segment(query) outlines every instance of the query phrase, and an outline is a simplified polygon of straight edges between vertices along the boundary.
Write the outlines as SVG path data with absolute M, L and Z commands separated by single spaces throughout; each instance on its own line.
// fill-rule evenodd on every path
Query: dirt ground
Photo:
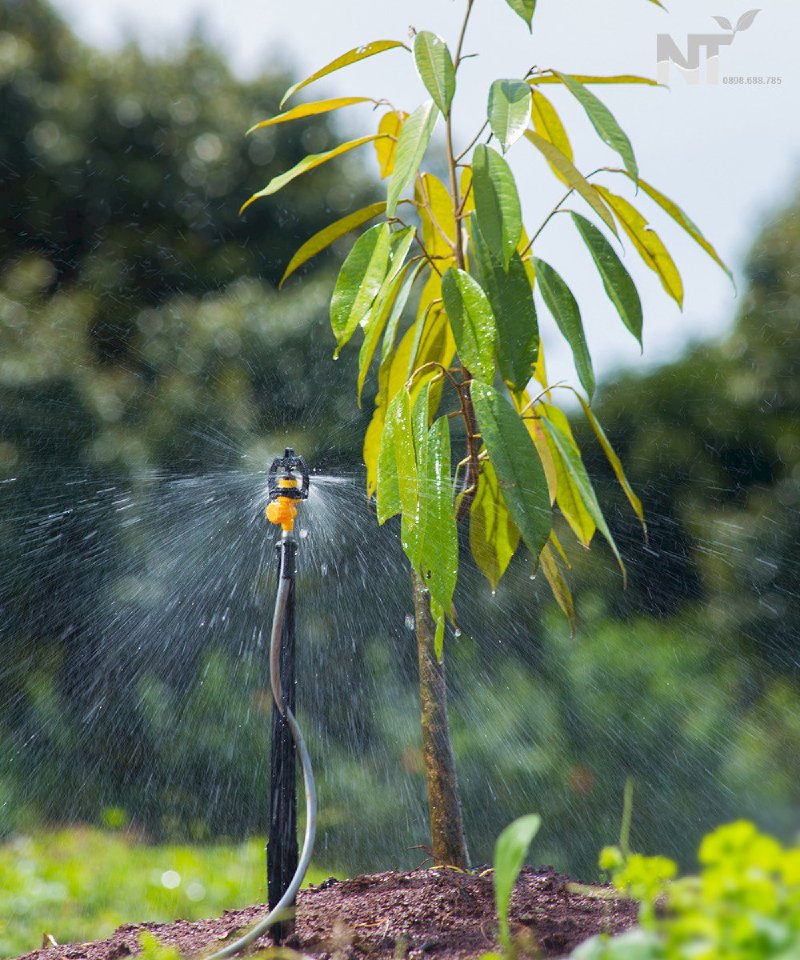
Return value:
M 318 960 L 376 960 L 406 956 L 409 960 L 463 960 L 496 948 L 496 922 L 491 873 L 468 875 L 449 869 L 427 869 L 407 873 L 387 872 L 340 881 L 332 879 L 299 893 L 295 929 L 284 945 Z M 630 902 L 588 897 L 569 889 L 569 879 L 547 868 L 525 869 L 521 874 L 512 899 L 511 918 L 513 933 L 523 942 L 526 956 L 548 958 L 564 957 L 579 943 L 599 932 L 617 933 L 635 924 L 635 905 Z M 175 945 L 186 956 L 198 956 L 218 948 L 235 933 L 259 920 L 266 910 L 260 904 L 207 920 L 123 925 L 108 940 L 51 947 L 24 955 L 26 960 L 117 960 L 138 953 L 138 936 L 147 929 L 166 944 Z M 272 945 L 267 935 L 252 946 L 251 951 Z

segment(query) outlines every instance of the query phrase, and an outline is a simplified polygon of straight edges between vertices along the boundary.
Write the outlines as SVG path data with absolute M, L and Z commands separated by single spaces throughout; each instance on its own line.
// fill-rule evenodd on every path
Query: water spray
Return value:
M 281 528 L 281 536 L 276 548 L 278 556 L 278 585 L 270 641 L 270 681 L 273 700 L 271 742 L 270 824 L 267 850 L 268 914 L 235 941 L 209 956 L 205 960 L 221 960 L 239 953 L 271 928 L 277 944 L 289 930 L 287 921 L 311 859 L 316 833 L 317 804 L 316 791 L 310 759 L 301 731 L 294 716 L 295 700 L 294 664 L 295 650 L 295 581 L 297 542 L 293 536 L 298 503 L 308 498 L 309 474 L 305 461 L 290 448 L 286 448 L 284 455 L 273 460 L 268 472 L 268 502 L 265 512 L 267 520 Z M 298 859 L 296 827 L 296 753 L 300 756 L 306 799 L 306 824 L 304 842 Z

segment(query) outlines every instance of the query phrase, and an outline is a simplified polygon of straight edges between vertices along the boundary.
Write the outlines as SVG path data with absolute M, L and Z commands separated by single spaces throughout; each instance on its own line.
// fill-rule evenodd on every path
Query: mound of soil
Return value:
M 407 873 L 387 872 L 340 881 L 332 879 L 299 893 L 294 933 L 283 944 L 317 960 L 381 960 L 404 956 L 411 960 L 465 960 L 497 948 L 495 911 L 491 873 L 470 875 L 449 869 L 427 869 Z M 512 899 L 511 918 L 513 932 L 527 945 L 526 955 L 550 958 L 563 957 L 582 941 L 600 932 L 618 933 L 635 923 L 635 905 L 629 901 L 588 897 L 569 889 L 569 879 L 547 868 L 522 871 Z M 150 923 L 122 926 L 108 940 L 51 947 L 26 954 L 23 960 L 118 960 L 138 953 L 138 937 L 145 929 L 189 956 L 211 951 L 263 916 L 265 907 L 258 905 L 225 913 L 222 917 L 194 922 Z M 251 947 L 251 951 L 272 945 L 268 934 Z

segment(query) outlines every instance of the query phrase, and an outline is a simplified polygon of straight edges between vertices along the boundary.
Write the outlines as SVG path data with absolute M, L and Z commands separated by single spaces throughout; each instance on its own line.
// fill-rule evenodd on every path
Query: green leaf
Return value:
M 571 291 L 561 276 L 548 264 L 540 259 L 533 259 L 538 285 L 546 305 L 571 349 L 579 379 L 590 398 L 594 393 L 595 381 L 591 358 L 588 350 L 579 307 Z
M 269 119 L 260 122 L 252 126 L 247 132 L 249 134 L 258 129 L 303 118 L 324 114 L 348 106 L 368 102 L 375 102 L 370 97 L 343 97 L 323 100 L 300 105 L 284 113 L 279 114 Z
M 413 181 L 431 138 L 439 112 L 432 101 L 427 101 L 415 110 L 404 123 L 398 139 L 394 170 L 389 181 L 387 199 L 387 215 L 393 218 L 401 195 Z
M 389 405 L 383 427 L 380 443 L 377 466 L 376 509 L 378 522 L 382 525 L 389 519 L 403 511 L 400 496 L 395 443 L 396 419 L 403 414 L 401 395 L 404 391 L 400 391 Z
M 628 480 L 621 462 L 607 437 L 604 430 L 584 398 L 576 393 L 586 416 L 611 466 L 614 473 L 634 512 L 642 526 L 645 537 L 647 537 L 647 526 L 645 521 L 643 507 L 641 501 L 633 490 Z
M 299 248 L 293 256 L 280 281 L 279 288 L 301 266 L 328 247 L 335 241 L 384 211 L 386 207 L 385 200 L 369 205 L 334 222 L 316 233 Z
M 548 488 L 542 465 L 525 425 L 508 402 L 490 386 L 474 380 L 471 385 L 471 393 L 480 430 L 492 464 L 496 471 L 501 492 L 511 517 L 532 554 L 537 559 L 550 533 L 552 518 Z
M 532 18 L 534 14 L 536 5 L 536 0 L 506 0 L 509 7 L 522 18 L 530 30 L 532 29 Z
M 643 317 L 641 302 L 636 286 L 629 273 L 612 247 L 597 227 L 579 214 L 572 212 L 572 219 L 586 244 L 601 276 L 606 293 L 616 308 L 623 322 L 639 343 L 641 348 Z
M 387 222 L 373 226 L 359 237 L 342 265 L 333 293 L 330 308 L 331 325 L 338 344 L 336 355 L 348 341 L 359 325 L 365 319 L 390 267 L 391 230 Z
M 735 283 L 732 272 L 720 257 L 715 249 L 688 215 L 679 206 L 650 184 L 640 178 L 637 184 L 722 268 L 731 281 Z M 628 175 L 626 171 L 620 171 Z
M 554 443 L 574 483 L 580 494 L 586 508 L 600 531 L 608 542 L 626 581 L 626 571 L 617 547 L 608 527 L 582 460 L 580 454 L 567 437 L 552 419 L 543 416 L 542 421 Z
M 518 546 L 520 537 L 519 532 L 512 520 L 501 494 L 496 472 L 491 463 L 487 462 L 482 466 L 477 493 L 470 509 L 470 525 L 469 534 L 471 551 L 478 567 L 495 591 Z
M 414 283 L 420 272 L 429 265 L 425 261 L 421 261 L 407 277 L 396 299 L 390 315 L 387 321 L 381 352 L 381 364 L 386 363 L 390 358 L 395 340 L 397 328 Z
M 296 92 L 307 85 L 348 65 L 371 57 L 391 49 L 405 46 L 402 42 L 394 40 L 380 40 L 370 42 L 355 48 L 338 57 L 308 77 L 291 86 L 285 93 L 280 104 L 280 108 Z
M 550 544 L 548 542 L 543 549 L 540 556 L 540 566 L 547 580 L 554 598 L 569 621 L 573 637 L 575 633 L 576 616 L 573 597 L 568 584 L 559 566 Z
M 475 148 L 473 156 L 473 191 L 476 211 L 483 236 L 492 251 L 497 251 L 501 256 L 504 267 L 508 269 L 509 263 L 519 244 L 522 230 L 522 220 L 520 202 L 514 178 L 510 168 L 501 155 L 491 148 L 481 144 Z
M 417 468 L 418 472 L 419 560 L 420 576 L 430 592 L 433 603 L 446 612 L 450 612 L 457 578 L 458 560 L 458 543 L 450 466 L 450 440 L 449 423 L 446 417 L 440 417 L 429 430 L 426 417 L 416 419 Z M 427 398 L 424 403 L 427 412 Z
M 362 145 L 376 140 L 378 135 L 370 135 L 349 141 L 323 153 L 309 155 L 304 158 L 288 171 L 274 178 L 261 190 L 252 195 L 242 206 L 239 211 L 240 215 L 256 200 L 275 193 L 302 174 Z
M 401 388 L 390 403 L 387 412 L 381 440 L 378 462 L 377 508 L 379 524 L 400 512 L 402 516 L 401 536 L 403 547 L 410 559 L 416 557 L 417 496 L 417 471 L 409 393 L 405 388 Z M 417 563 L 415 558 L 412 562 L 416 568 Z
M 602 140 L 620 155 L 624 165 L 634 180 L 638 181 L 638 167 L 630 141 L 606 106 L 574 76 L 554 71 L 584 109 L 591 123 Z
M 522 260 L 515 251 L 506 273 L 502 265 L 492 254 L 482 234 L 480 223 L 473 216 L 471 228 L 481 286 L 488 298 L 495 318 L 497 360 L 503 379 L 517 392 L 524 389 L 532 375 L 532 367 L 538 357 L 539 339 L 537 319 L 530 280 Z
M 658 235 L 649 224 L 645 217 L 625 199 L 598 185 L 597 189 L 617 216 L 623 228 L 646 265 L 658 275 L 665 290 L 682 309 L 684 292 L 681 276 L 672 258 Z
M 429 31 L 423 31 L 416 34 L 413 47 L 413 53 L 418 73 L 428 92 L 443 115 L 447 117 L 455 90 L 455 73 L 451 56 L 446 44 L 441 38 Z
M 540 829 L 542 819 L 537 815 L 527 815 L 516 820 L 503 830 L 496 842 L 494 854 L 494 881 L 495 897 L 499 926 L 499 939 L 507 954 L 511 956 L 512 948 L 509 921 L 509 912 L 512 893 L 532 841 Z
M 494 361 L 495 319 L 488 298 L 476 280 L 460 269 L 450 267 L 442 279 L 442 295 L 446 312 L 449 318 L 461 360 L 473 376 L 488 383 L 492 383 L 495 371 Z
M 587 181 L 570 160 L 558 147 L 534 131 L 525 131 L 525 137 L 538 149 L 564 182 L 575 190 L 592 208 L 616 236 L 617 230 L 613 216 L 604 202 L 597 188 Z
M 657 80 L 636 75 L 611 75 L 607 76 L 589 75 L 577 75 L 573 74 L 572 77 L 584 85 L 637 85 L 660 86 Z M 533 86 L 545 84 L 555 84 L 563 82 L 556 71 L 552 71 L 528 78 L 527 82 Z
M 498 79 L 491 84 L 488 97 L 487 114 L 491 129 L 498 140 L 504 153 L 522 136 L 529 122 L 531 107 L 531 88 L 524 81 L 509 79 Z

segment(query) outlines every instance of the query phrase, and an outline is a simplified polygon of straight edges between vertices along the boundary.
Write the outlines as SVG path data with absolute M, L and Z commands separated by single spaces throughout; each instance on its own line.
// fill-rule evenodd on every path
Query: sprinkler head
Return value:
M 292 531 L 297 512 L 296 501 L 308 499 L 309 477 L 308 469 L 302 457 L 297 456 L 292 448 L 286 448 L 283 457 L 274 458 L 268 472 L 268 504 L 264 513 L 269 521 L 280 526 L 285 534 Z

